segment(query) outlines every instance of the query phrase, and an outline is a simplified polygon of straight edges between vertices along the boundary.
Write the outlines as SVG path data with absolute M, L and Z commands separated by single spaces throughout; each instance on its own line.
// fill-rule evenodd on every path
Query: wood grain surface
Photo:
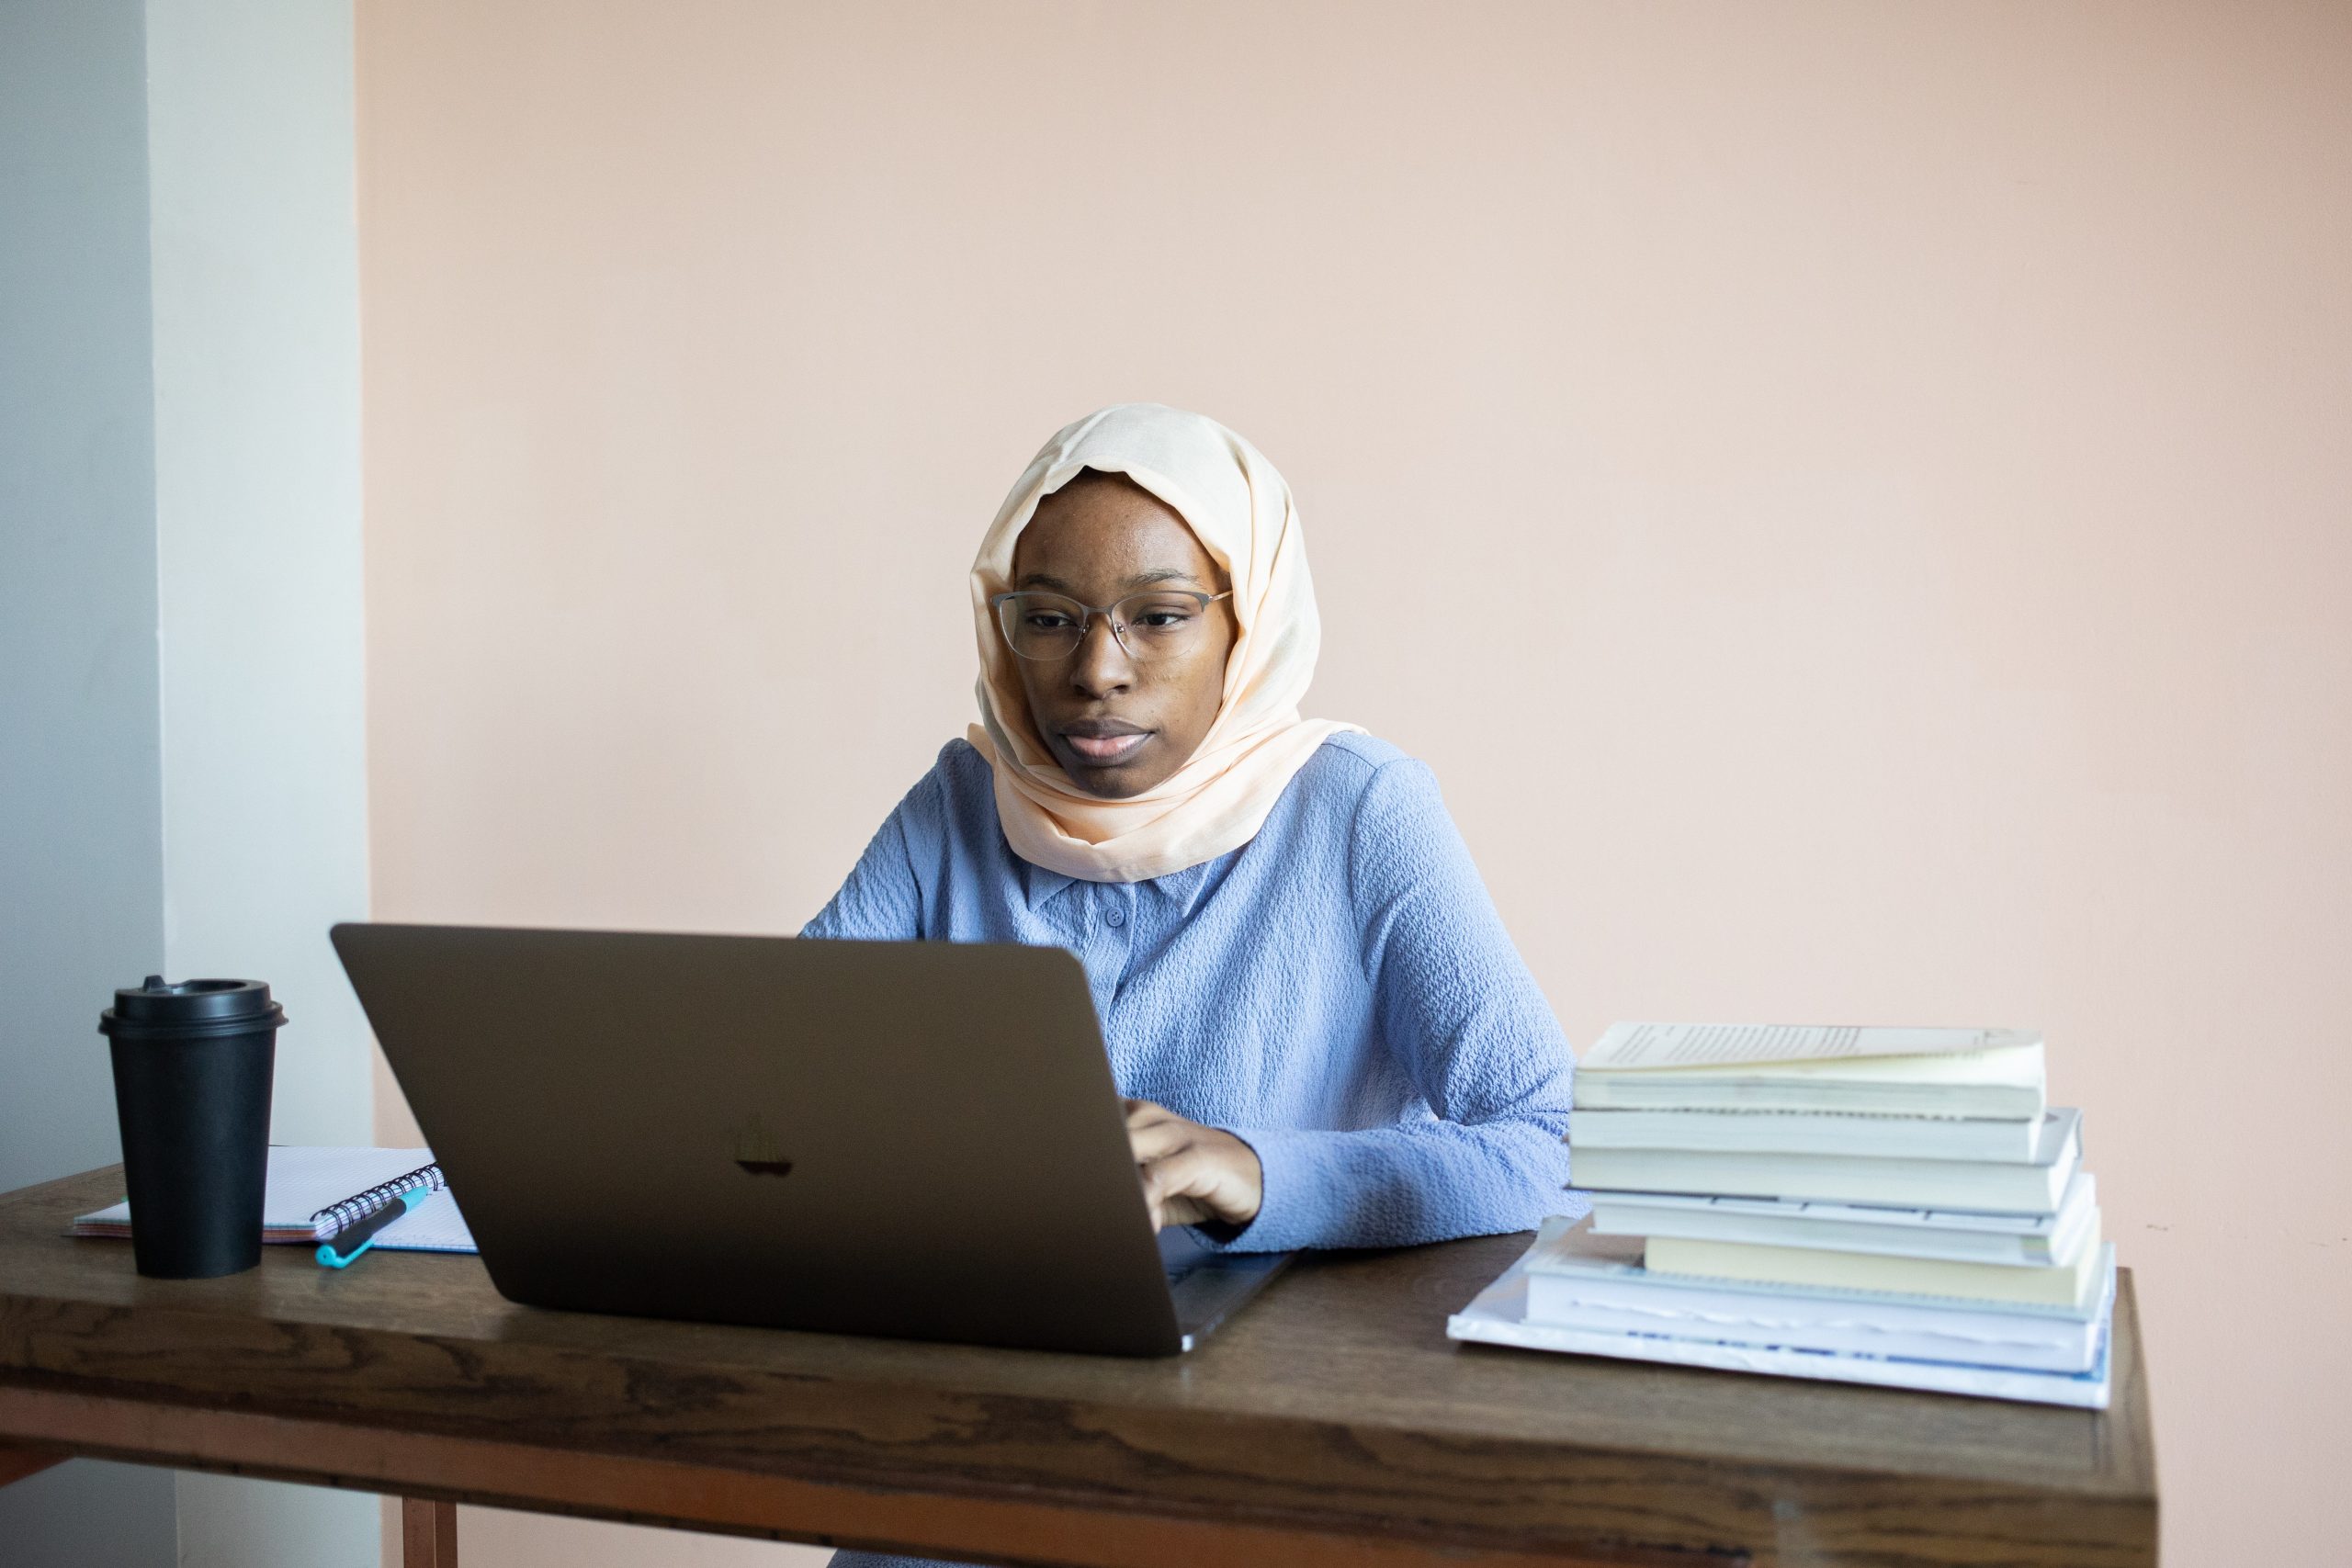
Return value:
M 1143 1362 L 544 1312 L 505 1303 L 474 1258 L 387 1252 L 346 1271 L 320 1269 L 301 1248 L 268 1248 L 261 1269 L 216 1281 L 141 1280 L 125 1244 L 64 1238 L 67 1219 L 120 1197 L 119 1174 L 105 1170 L 0 1197 L 0 1438 L 438 1498 L 1040 1562 L 1425 1562 L 1441 1546 L 1500 1562 L 1691 1562 L 1690 1552 L 1774 1565 L 2124 1565 L 2154 1562 L 2156 1502 L 2145 1390 L 2128 1276 L 2118 1299 L 2115 1406 L 2095 1413 L 1452 1345 L 1442 1323 L 1522 1250 L 1526 1237 L 1492 1237 L 1391 1253 L 1310 1257 L 1191 1357 Z

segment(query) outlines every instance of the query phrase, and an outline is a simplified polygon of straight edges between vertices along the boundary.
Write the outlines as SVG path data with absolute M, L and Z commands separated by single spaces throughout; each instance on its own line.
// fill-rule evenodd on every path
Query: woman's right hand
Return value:
M 1156 1231 L 1171 1224 L 1196 1224 L 1213 1220 L 1241 1226 L 1255 1219 L 1262 1204 L 1262 1167 L 1253 1148 L 1229 1132 L 1192 1122 L 1150 1100 L 1125 1100 L 1126 1127 Z

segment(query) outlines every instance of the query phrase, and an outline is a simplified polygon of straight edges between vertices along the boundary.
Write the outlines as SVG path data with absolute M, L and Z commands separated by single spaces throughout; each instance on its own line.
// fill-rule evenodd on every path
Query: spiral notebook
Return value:
M 262 1221 L 265 1243 L 313 1245 L 331 1239 L 345 1227 L 397 1201 L 408 1191 L 427 1187 L 430 1196 L 375 1235 L 374 1247 L 388 1249 L 470 1253 L 478 1250 L 428 1149 L 289 1145 L 270 1147 Z M 134 1222 L 128 1200 L 74 1219 L 69 1233 L 75 1236 L 129 1238 Z

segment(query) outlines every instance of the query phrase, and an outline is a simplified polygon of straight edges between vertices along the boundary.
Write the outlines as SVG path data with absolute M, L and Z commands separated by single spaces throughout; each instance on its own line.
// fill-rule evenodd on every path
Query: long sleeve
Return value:
M 1386 1247 L 1532 1228 L 1547 1214 L 1578 1211 L 1582 1201 L 1566 1192 L 1572 1058 L 1550 1009 L 1510 940 L 1426 766 L 1402 757 L 1381 765 L 1362 790 L 1348 840 L 1348 875 L 1362 960 L 1385 1044 L 1430 1111 L 1397 1124 L 1355 1131 L 1273 1127 L 1232 1129 L 1256 1149 L 1265 1171 L 1262 1212 L 1228 1244 L 1250 1251 L 1307 1247 Z
M 910 851 L 910 833 L 937 835 L 930 821 L 938 815 L 936 773 L 920 780 L 881 825 L 837 893 L 799 934 L 807 939 L 913 940 L 922 936 L 922 893 Z

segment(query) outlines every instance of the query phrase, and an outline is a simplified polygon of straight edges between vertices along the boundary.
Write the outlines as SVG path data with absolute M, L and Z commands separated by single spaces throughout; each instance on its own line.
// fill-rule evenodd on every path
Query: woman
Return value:
M 1212 420 L 1156 405 L 1117 405 L 1057 433 L 1018 480 L 983 540 L 971 579 L 980 653 L 979 725 L 949 745 L 888 819 L 806 937 L 1017 942 L 1069 947 L 1086 967 L 1155 1224 L 1184 1224 L 1237 1250 L 1399 1246 L 1527 1228 L 1566 1211 L 1571 1060 L 1555 1020 L 1505 933 L 1426 767 L 1351 726 L 1298 716 L 1320 637 L 1297 515 L 1284 480 L 1250 444 Z M 844 1551 L 835 1568 L 891 1561 Z

